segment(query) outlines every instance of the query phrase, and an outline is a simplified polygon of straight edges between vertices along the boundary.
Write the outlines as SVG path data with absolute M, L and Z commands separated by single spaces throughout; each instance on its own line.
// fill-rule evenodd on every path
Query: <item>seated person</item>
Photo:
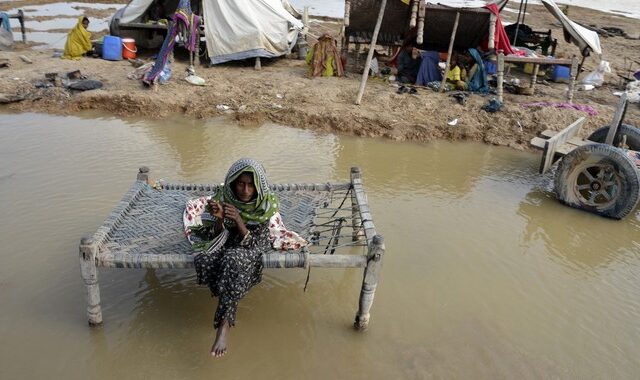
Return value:
M 269 186 L 264 168 L 260 163 L 252 159 L 246 158 L 237 161 L 230 167 L 223 185 L 211 196 L 188 200 L 183 217 L 185 232 L 189 240 L 194 246 L 198 245 L 201 250 L 193 260 L 198 282 L 209 287 L 212 295 L 218 298 L 213 325 L 217 332 L 209 354 L 215 357 L 222 357 L 227 351 L 227 342 L 231 328 L 235 326 L 238 304 L 253 286 L 261 282 L 263 266 L 262 255 L 273 248 L 282 250 L 299 249 L 308 243 L 296 233 L 286 229 L 279 211 L 279 199 Z
M 398 56 L 397 63 L 397 77 L 399 82 L 404 83 L 408 83 L 412 84 L 416 83 L 417 78 L 421 60 L 419 56 L 414 53 L 415 47 L 411 45 L 403 47 Z
M 324 33 L 307 53 L 306 62 L 310 67 L 310 74 L 312 77 L 323 76 L 337 76 L 339 77 L 344 76 L 344 69 L 336 45 L 337 43 L 333 37 L 328 33 Z
M 467 90 L 468 86 L 466 82 L 467 78 L 467 72 L 464 66 L 460 57 L 457 53 L 453 53 L 450 61 L 450 65 L 446 80 L 448 84 L 452 85 L 455 89 L 460 90 Z
M 91 34 L 88 32 L 89 20 L 86 16 L 80 16 L 76 25 L 68 34 L 62 59 L 66 59 L 79 60 L 82 56 L 93 52 L 93 47 L 91 41 Z
M 425 86 L 432 82 L 440 82 L 442 79 L 442 75 L 439 66 L 439 53 L 436 51 L 428 51 L 420 50 L 413 48 L 413 55 L 415 56 L 420 55 L 421 61 L 417 78 L 415 83 L 418 85 Z

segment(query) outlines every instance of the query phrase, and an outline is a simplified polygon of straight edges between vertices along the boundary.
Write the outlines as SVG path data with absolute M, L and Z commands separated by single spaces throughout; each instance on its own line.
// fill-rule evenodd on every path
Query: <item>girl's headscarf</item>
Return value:
M 212 198 L 218 201 L 232 204 L 238 209 L 244 222 L 248 224 L 261 224 L 266 222 L 278 211 L 279 205 L 279 201 L 277 197 L 271 190 L 268 183 L 265 170 L 261 164 L 255 160 L 248 158 L 242 158 L 234 163 L 229 170 L 225 178 L 224 184 L 216 193 Z M 232 188 L 232 184 L 241 174 L 249 171 L 253 176 L 253 180 L 256 191 L 256 195 L 254 199 L 248 202 L 243 202 L 237 199 Z
M 68 34 L 68 35 L 64 50 L 63 59 L 69 59 L 78 60 L 84 54 L 91 50 L 92 50 L 91 35 L 84 27 L 82 23 L 86 16 L 80 16 L 76 25 Z

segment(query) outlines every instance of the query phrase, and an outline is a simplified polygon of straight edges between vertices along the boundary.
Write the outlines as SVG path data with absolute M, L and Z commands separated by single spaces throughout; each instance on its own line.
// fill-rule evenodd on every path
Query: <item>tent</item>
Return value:
M 298 33 L 303 27 L 302 22 L 295 18 L 300 14 L 285 0 L 192 0 L 192 10 L 203 17 L 203 26 L 208 56 L 213 64 L 229 61 L 257 57 L 276 57 L 289 53 L 296 41 Z M 145 47 L 157 47 L 163 42 L 159 32 L 167 27 L 165 25 L 148 22 L 150 12 L 160 3 L 165 16 L 170 15 L 177 5 L 177 0 L 132 0 L 126 7 L 117 11 L 111 22 L 111 34 L 135 38 L 139 45 Z

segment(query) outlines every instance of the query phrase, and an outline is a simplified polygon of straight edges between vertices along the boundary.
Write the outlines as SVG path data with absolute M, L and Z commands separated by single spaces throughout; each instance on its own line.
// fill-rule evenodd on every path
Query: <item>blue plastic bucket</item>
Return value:
M 113 61 L 122 60 L 122 42 L 120 37 L 108 35 L 104 37 L 102 49 L 102 58 L 106 60 L 111 60 Z
M 556 82 L 561 81 L 568 81 L 570 78 L 570 68 L 565 66 L 555 65 L 554 65 L 551 77 L 552 81 Z

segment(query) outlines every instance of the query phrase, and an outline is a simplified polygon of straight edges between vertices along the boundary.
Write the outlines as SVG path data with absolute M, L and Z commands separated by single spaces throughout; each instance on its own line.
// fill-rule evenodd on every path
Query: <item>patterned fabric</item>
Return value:
M 335 39 L 325 32 L 318 40 L 318 41 L 307 54 L 306 61 L 310 66 L 310 73 L 312 77 L 323 76 L 336 76 L 340 77 L 344 76 L 344 70 L 340 56 L 337 50 Z
M 91 50 L 92 50 L 91 35 L 84 27 L 82 23 L 84 16 L 80 16 L 75 26 L 68 34 L 67 40 L 65 44 L 63 56 L 60 58 L 64 59 L 79 60 L 81 56 Z
M 199 254 L 203 251 L 212 251 L 219 242 L 217 238 L 209 235 L 212 229 L 214 218 L 205 210 L 207 203 L 213 197 L 201 197 L 187 201 L 183 215 L 184 231 L 187 238 L 196 250 L 195 256 Z M 297 233 L 287 229 L 283 221 L 280 213 L 276 212 L 268 221 L 269 239 L 272 248 L 278 250 L 296 250 L 305 246 L 309 243 Z
M 176 11 L 169 22 L 167 34 L 154 65 L 152 69 L 143 77 L 143 82 L 150 84 L 154 82 L 163 70 L 175 45 L 176 35 L 181 34 L 185 43 L 185 47 L 191 52 L 195 52 L 198 46 L 197 35 L 197 30 L 199 23 L 199 16 L 193 14 L 189 0 L 180 0 Z
M 198 253 L 194 260 L 198 283 L 208 285 L 212 295 L 219 298 L 214 320 L 214 327 L 217 328 L 226 320 L 231 327 L 235 325 L 236 315 L 238 303 L 252 287 L 261 281 L 263 268 L 262 255 L 275 245 L 281 249 L 299 249 L 307 242 L 295 233 L 286 230 L 279 213 L 277 199 L 270 189 L 264 169 L 257 161 L 245 158 L 234 163 L 227 173 L 224 184 L 213 197 L 202 197 L 188 201 L 183 216 L 186 236 L 194 246 L 204 244 L 203 250 Z M 246 224 L 248 232 L 245 236 L 240 236 L 236 227 L 223 222 L 223 231 L 215 237 L 214 219 L 206 210 L 209 199 L 230 203 L 240 210 L 243 221 L 251 222 Z M 244 172 L 252 173 L 257 198 L 250 202 L 242 202 L 236 198 L 231 185 Z
M 247 238 L 240 237 L 235 229 L 230 233 L 224 246 L 212 252 L 198 255 L 194 261 L 198 282 L 208 286 L 213 296 L 218 297 L 218 304 L 214 319 L 214 327 L 218 328 L 225 319 L 231 327 L 235 325 L 238 302 L 245 296 L 252 287 L 261 281 L 263 268 L 262 259 L 263 252 L 270 248 L 269 231 L 266 224 L 247 226 L 250 233 Z

